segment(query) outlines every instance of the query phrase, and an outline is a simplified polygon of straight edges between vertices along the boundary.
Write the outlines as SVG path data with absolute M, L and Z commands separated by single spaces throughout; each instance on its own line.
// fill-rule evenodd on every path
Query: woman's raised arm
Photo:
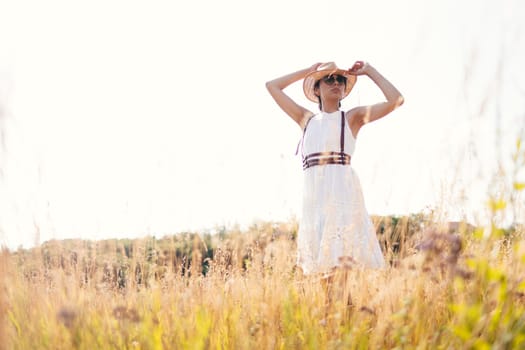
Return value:
M 282 110 L 287 114 L 303 129 L 305 121 L 314 113 L 299 105 L 286 94 L 282 91 L 291 84 L 304 78 L 308 74 L 316 70 L 320 63 L 316 63 L 310 67 L 283 76 L 267 82 L 266 87 L 273 98 Z
M 358 61 L 347 71 L 353 75 L 367 75 L 380 89 L 383 93 L 387 101 L 367 106 L 360 106 L 352 109 L 346 113 L 355 136 L 362 125 L 366 124 L 379 119 L 385 116 L 404 103 L 404 98 L 394 85 L 393 85 L 385 78 L 373 67 L 367 63 L 362 61 Z

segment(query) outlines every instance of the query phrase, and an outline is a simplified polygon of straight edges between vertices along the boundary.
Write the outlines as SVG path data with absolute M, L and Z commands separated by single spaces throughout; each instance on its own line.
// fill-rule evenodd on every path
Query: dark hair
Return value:
M 317 80 L 314 85 L 314 95 L 315 93 L 315 89 L 318 89 L 320 85 L 320 80 Z M 322 110 L 322 104 L 321 99 L 319 95 L 317 95 L 319 106 L 319 110 L 323 111 Z
M 317 80 L 314 85 L 314 92 L 316 88 L 318 89 L 320 85 L 320 82 L 322 78 L 318 80 Z M 322 111 L 322 102 L 320 97 L 318 94 L 317 99 L 318 97 L 319 106 L 319 110 Z M 339 100 L 339 104 L 338 106 L 339 108 L 341 107 L 341 103 Z M 345 82 L 345 88 L 346 86 L 346 80 Z

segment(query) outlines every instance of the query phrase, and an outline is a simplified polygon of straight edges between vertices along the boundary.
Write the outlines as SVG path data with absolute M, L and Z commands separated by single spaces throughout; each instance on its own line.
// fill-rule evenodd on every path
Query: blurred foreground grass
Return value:
M 159 239 L 89 241 L 71 240 L 48 242 L 32 250 L 3 251 L 0 258 L 1 288 L 0 345 L 6 349 L 375 349 L 389 348 L 410 349 L 442 348 L 501 349 L 525 348 L 525 247 L 523 227 L 515 227 L 511 231 L 479 229 L 460 223 L 439 226 L 423 214 L 403 218 L 375 217 L 374 221 L 389 267 L 380 271 L 363 270 L 354 265 L 345 265 L 328 279 L 317 276 L 303 276 L 294 267 L 296 222 L 255 224 L 246 232 L 224 230 L 214 235 L 183 233 Z

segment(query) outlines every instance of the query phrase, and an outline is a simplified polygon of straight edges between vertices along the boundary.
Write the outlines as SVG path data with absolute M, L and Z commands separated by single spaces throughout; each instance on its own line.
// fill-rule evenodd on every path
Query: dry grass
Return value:
M 136 241 L 131 245 L 135 254 L 128 258 L 122 254 L 124 247 L 118 242 L 89 245 L 85 242 L 72 245 L 58 242 L 27 252 L 2 253 L 0 264 L 3 283 L 0 304 L 3 309 L 0 339 L 7 349 L 348 349 L 419 348 L 519 348 L 525 346 L 525 254 L 522 230 L 505 237 L 476 238 L 476 233 L 442 233 L 432 230 L 425 234 L 417 254 L 415 243 L 407 243 L 405 256 L 397 255 L 393 266 L 381 271 L 369 271 L 346 265 L 328 278 L 319 276 L 301 276 L 294 268 L 294 225 L 292 225 L 264 226 L 252 234 L 228 233 L 215 241 L 213 259 L 207 260 L 206 275 L 201 274 L 202 264 L 188 265 L 188 258 L 164 249 L 158 244 L 151 249 L 151 240 Z M 193 236 L 187 240 L 193 245 L 192 262 L 201 260 L 205 244 Z M 127 270 L 113 269 L 114 266 L 128 266 Z M 176 239 L 171 238 L 171 247 L 177 245 Z
M 9 253 L 2 249 L 0 252 L 0 308 L 0 349 L 4 349 L 5 345 L 7 342 L 6 328 L 7 300 L 7 289 L 5 284 L 8 280 L 7 275 L 8 271 L 7 266 L 7 262 L 9 258 Z

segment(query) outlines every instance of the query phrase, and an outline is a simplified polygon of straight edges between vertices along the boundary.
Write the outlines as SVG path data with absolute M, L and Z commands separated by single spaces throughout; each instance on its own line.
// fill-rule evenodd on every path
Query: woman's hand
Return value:
M 355 75 L 357 76 L 361 75 L 368 74 L 369 71 L 371 67 L 367 62 L 363 61 L 356 61 L 350 69 L 348 69 L 348 73 L 351 75 Z
M 322 65 L 324 63 L 319 62 L 314 64 L 308 69 L 309 73 L 317 71 L 318 67 Z

